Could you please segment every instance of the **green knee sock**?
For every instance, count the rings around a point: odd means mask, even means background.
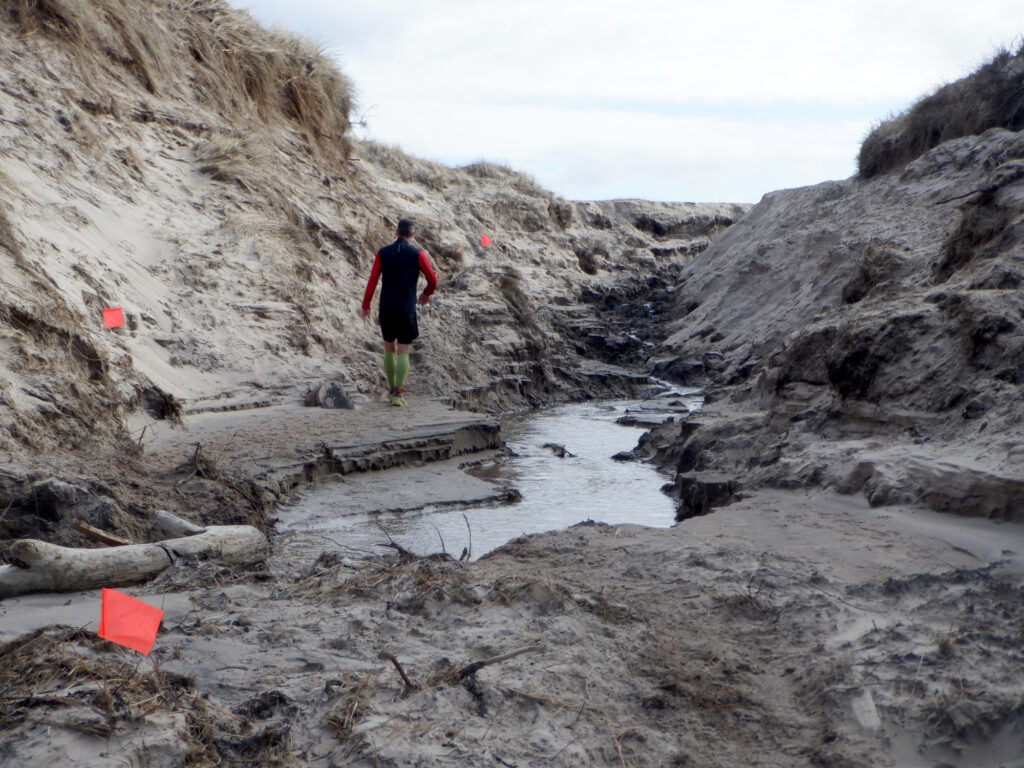
[[[410,366],[409,354],[397,354],[395,366],[395,382],[394,386],[402,387],[409,372]]]
[[[389,387],[393,387],[397,386],[396,381],[396,354],[392,352],[385,352],[383,360],[384,364],[384,369],[388,382]]]

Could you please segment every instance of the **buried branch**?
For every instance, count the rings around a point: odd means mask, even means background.
[[[463,551],[460,561],[465,560],[470,560],[472,557],[472,530],[467,515],[463,511],[462,516],[465,522],[468,534],[468,545]]]
[[[471,663],[459,668],[455,673],[456,679],[462,680],[472,675],[487,666],[502,662],[527,653],[541,651],[542,647],[538,645],[533,645],[520,648],[510,652]]]
[[[379,544],[376,546],[387,547],[393,549],[398,553],[400,562],[402,564],[423,560],[449,560],[454,561],[453,557],[445,551],[438,553],[423,556],[417,555],[396,542],[390,534],[383,527],[378,524],[378,527],[387,537],[389,541],[385,544]],[[441,539],[442,549],[444,549],[444,542],[442,537]],[[439,539],[440,537],[440,531],[438,530]]]
[[[378,546],[389,547],[395,550],[399,555],[401,562],[412,562],[420,559],[419,557],[396,542],[384,527],[378,523],[377,527],[388,539],[388,544],[378,544]]]
[[[524,654],[542,651],[542,645],[531,645],[522,647],[506,653],[473,662],[460,667],[445,667],[430,677],[427,681],[428,687],[444,683],[463,681],[471,677],[485,667],[506,661]],[[402,679],[407,693],[411,691],[417,690],[421,687],[411,680],[398,660],[391,652],[382,651],[377,655],[380,659],[390,661]]]
[[[393,665],[402,679],[405,685],[407,691],[415,690],[419,688],[418,684],[413,683],[407,675],[400,663],[394,655],[387,651],[383,651],[378,654],[378,658],[390,661]]]

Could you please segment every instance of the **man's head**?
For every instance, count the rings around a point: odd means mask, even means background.
[[[413,236],[415,229],[414,223],[411,219],[403,218],[398,222],[397,229],[397,236],[404,238],[409,238]]]

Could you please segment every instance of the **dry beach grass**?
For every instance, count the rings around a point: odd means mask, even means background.
[[[858,170],[861,177],[868,178],[902,168],[908,163],[941,143],[964,136],[980,134],[994,127],[1017,131],[1024,127],[1024,43],[1015,50],[1003,49],[969,76],[946,85],[920,100],[903,113],[884,120],[864,139],[858,158]]]

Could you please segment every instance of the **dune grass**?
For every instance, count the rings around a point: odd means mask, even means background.
[[[516,170],[507,165],[481,160],[462,166],[458,169],[474,177],[482,179],[501,180],[513,188],[525,194],[546,197],[552,194],[544,189],[534,178],[527,174]]]
[[[861,178],[869,178],[898,169],[943,142],[963,136],[979,134],[996,127],[1017,131],[1024,128],[1024,42],[1014,51],[1003,49],[990,61],[965,78],[946,85],[919,101],[907,111],[884,121],[872,130],[862,144],[858,158],[858,171]]]
[[[442,191],[455,180],[456,175],[451,168],[408,154],[399,147],[368,140],[359,141],[357,150],[363,159],[391,173],[404,182],[416,183],[434,191]]]
[[[254,118],[270,124],[283,120],[293,125],[324,153],[349,157],[350,114],[353,108],[353,85],[314,43],[285,31],[264,28],[243,11],[235,9],[223,0],[9,0],[0,14],[0,21],[23,39],[42,34],[60,42],[84,72],[97,75],[90,78],[98,90],[110,89],[116,81],[139,88],[145,94],[198,102],[241,129]]]

